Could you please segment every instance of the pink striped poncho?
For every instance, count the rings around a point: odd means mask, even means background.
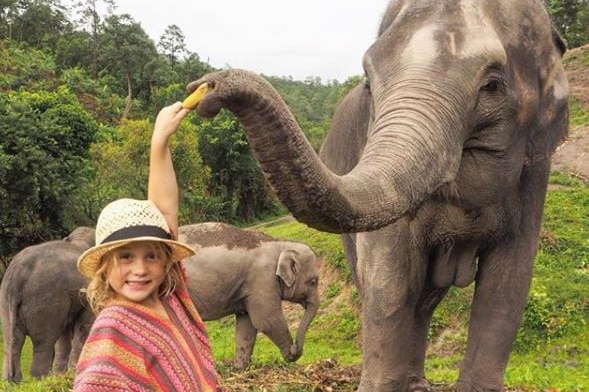
[[[197,392],[222,391],[216,371],[209,341],[204,325],[192,302],[184,290],[177,290],[162,301],[167,311],[169,319],[139,304],[129,301],[114,301],[100,312],[87,339],[78,362],[74,384],[74,392],[114,391],[130,391],[137,392],[152,391]]]

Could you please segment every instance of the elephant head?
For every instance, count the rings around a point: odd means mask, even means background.
[[[298,358],[302,353],[302,349],[306,332],[311,322],[315,316],[319,308],[320,303],[319,284],[319,266],[316,256],[310,248],[304,246],[297,250],[293,249],[286,249],[280,252],[276,270],[276,274],[281,280],[282,299],[287,301],[299,303],[305,308],[305,312],[297,330],[297,334],[291,354],[295,355]]]
[[[564,137],[568,118],[568,86],[560,60],[565,46],[553,30],[540,0],[484,2],[474,1],[398,1],[390,2],[382,21],[377,39],[364,55],[363,61],[366,77],[351,93],[340,109],[347,107],[344,129],[332,128],[330,138],[340,138],[339,144],[357,143],[355,156],[348,154],[344,172],[328,168],[314,152],[286,105],[269,83],[248,71],[228,70],[210,74],[187,86],[190,92],[206,81],[212,88],[196,109],[200,115],[211,117],[224,107],[233,112],[244,126],[251,146],[266,177],[281,200],[297,219],[321,230],[340,233],[375,230],[415,211],[428,198],[460,199],[461,203],[476,207],[492,204],[503,195],[506,187],[515,187],[524,167],[549,156]],[[330,148],[344,156],[351,147],[340,149],[334,141]],[[357,130],[364,140],[354,139]],[[334,120],[334,128],[343,124]]]
[[[85,250],[95,245],[95,229],[90,227],[81,226],[75,228],[69,235],[63,238],[64,241],[69,242],[73,244],[82,248]]]

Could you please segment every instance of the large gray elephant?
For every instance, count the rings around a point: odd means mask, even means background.
[[[194,247],[197,254],[185,260],[184,264],[188,275],[189,292],[203,320],[215,320],[235,313],[236,321],[236,349],[235,366],[243,370],[249,365],[258,330],[267,335],[280,350],[285,360],[294,362],[302,355],[305,334],[320,305],[319,288],[319,263],[315,254],[308,245],[300,242],[279,240],[260,232],[242,229],[226,224],[215,222],[208,222],[179,227],[179,240]],[[305,309],[294,343],[282,308],[282,300],[301,304]]]
[[[434,0],[392,0],[383,17],[376,40],[363,57],[366,78],[352,90],[339,107],[318,158],[282,99],[266,80],[246,71],[228,70],[207,75],[187,86],[190,92],[206,81],[211,89],[195,110],[209,118],[225,107],[235,114],[244,127],[250,144],[265,175],[279,197],[297,219],[317,229],[344,234],[344,246],[360,288],[362,307],[363,365],[359,392],[426,390],[424,367],[427,329],[434,310],[451,285],[465,286],[475,282],[467,346],[457,385],[459,391],[501,391],[506,366],[526,302],[539,235],[552,153],[568,131],[568,86],[561,62],[565,49],[540,0]]]
[[[22,349],[26,336],[30,336],[33,347],[33,358],[30,371],[31,376],[37,378],[48,374],[51,370],[60,373],[75,365],[94,319],[92,312],[86,307],[85,298],[79,290],[87,285],[87,281],[77,270],[76,263],[79,256],[87,249],[94,245],[95,233],[94,228],[78,227],[62,240],[51,241],[25,248],[13,258],[6,271],[0,287],[0,315],[2,322],[4,347],[3,378],[16,383],[21,382],[22,374],[20,361]]]

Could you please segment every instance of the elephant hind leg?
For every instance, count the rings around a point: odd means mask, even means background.
[[[73,332],[71,328],[65,330],[59,338],[55,345],[55,358],[53,362],[53,371],[56,373],[63,373],[67,371],[69,362],[69,358],[72,346],[71,342],[73,337]]]
[[[42,343],[44,344],[36,344],[33,340],[33,358],[30,371],[31,376],[35,378],[40,378],[50,373],[54,357],[54,344]]]

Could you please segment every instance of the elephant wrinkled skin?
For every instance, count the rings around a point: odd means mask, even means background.
[[[242,229],[224,223],[210,222],[179,227],[179,240],[192,246],[197,254],[183,261],[188,277],[189,292],[203,320],[215,320],[234,313],[236,318],[236,351],[235,366],[241,370],[249,365],[258,330],[267,335],[280,350],[285,360],[294,362],[302,355],[305,334],[319,307],[319,262],[310,247],[300,242],[279,240],[259,232]],[[300,304],[306,309],[298,327],[296,338],[293,342],[282,307],[282,300]]]
[[[0,288],[0,316],[2,320],[4,347],[3,378],[16,383],[21,382],[22,374],[20,365],[21,351],[27,334],[31,339],[33,347],[33,358],[30,371],[30,375],[37,378],[48,374],[51,370],[60,373],[75,365],[94,319],[80,290],[87,285],[86,279],[78,272],[76,265],[78,257],[87,249],[94,245],[95,233],[94,228],[78,227],[62,240],[51,241],[26,248],[14,256],[5,273]]]
[[[392,0],[383,16],[377,39],[363,57],[366,78],[349,93],[337,109],[319,157],[311,147],[283,100],[266,80],[250,72],[232,69],[209,74],[187,86],[190,92],[206,81],[211,89],[195,110],[200,114],[211,118],[223,107],[233,112],[242,124],[261,168],[279,198],[297,219],[320,230],[343,233],[344,247],[361,294],[362,308],[363,363],[359,392],[426,390],[424,368],[427,330],[434,310],[451,285],[464,286],[475,282],[467,345],[457,387],[459,391],[497,391],[502,389],[505,370],[526,302],[538,242],[552,153],[565,136],[568,128],[568,86],[561,61],[566,46],[554,30],[541,1]]]

